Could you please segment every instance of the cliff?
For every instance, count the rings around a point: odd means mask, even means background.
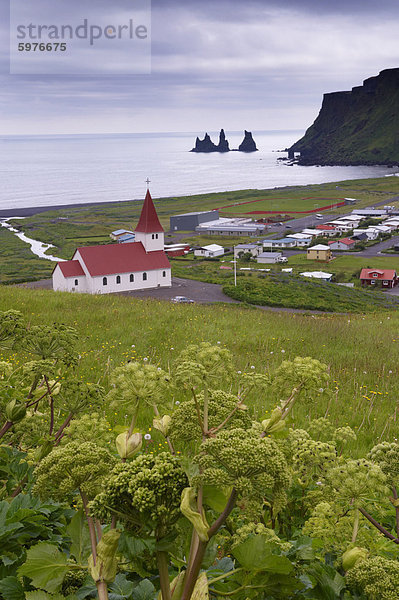
[[[321,110],[313,125],[308,129],[303,137],[288,149],[289,157],[293,157],[293,152],[301,152],[299,164],[342,165],[356,165],[399,164],[399,68],[383,70],[379,75],[365,80],[362,86],[355,87],[350,91],[328,93],[324,95]]]

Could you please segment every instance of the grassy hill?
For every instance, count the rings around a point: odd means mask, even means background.
[[[306,131],[305,136],[291,147],[292,151],[301,152],[300,163],[305,164],[341,165],[374,164],[399,164],[399,139],[397,134],[399,126],[399,69],[389,69],[381,72],[378,76],[367,79],[362,86],[355,87],[351,91],[325,94],[319,115],[311,127]]]
[[[390,440],[397,436],[399,385],[399,312],[391,312],[356,316],[306,315],[266,311],[234,305],[175,305],[166,302],[134,300],[126,297],[77,295],[57,293],[46,291],[0,286],[0,310],[15,309],[21,311],[32,324],[62,322],[76,327],[80,333],[81,343],[79,374],[84,381],[98,381],[107,387],[109,370],[127,361],[147,359],[168,369],[179,352],[188,344],[203,341],[218,342],[232,350],[237,369],[244,371],[253,367],[259,372],[272,372],[285,360],[291,360],[297,356],[311,356],[328,364],[331,377],[328,389],[318,395],[309,407],[298,407],[294,414],[294,425],[305,425],[311,418],[328,415],[339,426],[349,423],[358,433],[360,442],[355,446],[361,450],[369,447],[380,439]],[[270,392],[249,401],[251,411],[261,416],[275,404],[277,399]],[[20,366],[28,357],[2,352],[0,359],[9,358]]]

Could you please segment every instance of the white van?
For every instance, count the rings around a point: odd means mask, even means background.
[[[323,215],[319,214],[317,214],[315,215],[316,219],[322,219],[323,217]]]

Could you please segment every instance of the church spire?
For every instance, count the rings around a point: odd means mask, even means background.
[[[141,213],[138,223],[136,227],[135,232],[146,233],[157,233],[164,232],[157,215],[156,211],[149,189],[147,191]]]

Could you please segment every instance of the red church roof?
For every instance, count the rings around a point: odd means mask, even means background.
[[[77,252],[81,256],[91,276],[102,276],[122,273],[162,269],[170,268],[170,264],[163,250],[157,251],[146,252],[142,242],[133,242],[126,244],[116,244],[82,247],[78,248],[74,255],[75,259]],[[78,262],[74,260],[72,262]]]
[[[65,278],[81,276],[86,276],[78,260],[73,260],[67,261],[59,262],[58,265],[60,267],[61,271]]]
[[[147,190],[139,221],[136,227],[135,231],[145,233],[150,233],[163,232],[164,230],[161,225],[158,218],[149,190]]]

